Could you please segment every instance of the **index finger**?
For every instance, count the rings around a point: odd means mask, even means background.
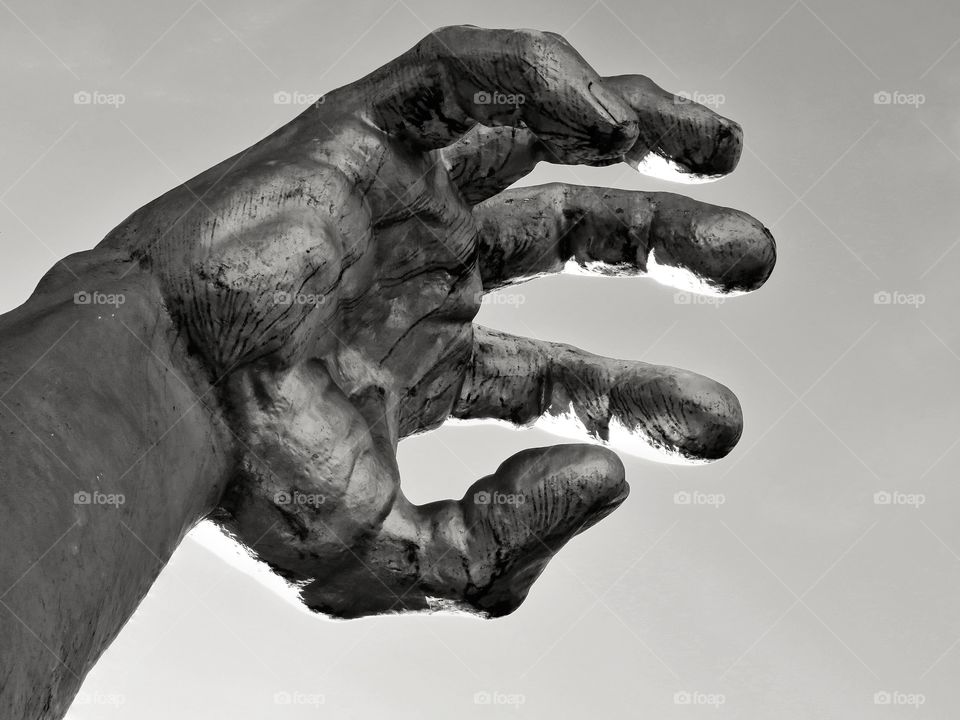
[[[479,125],[442,152],[453,179],[469,203],[476,204],[496,195],[530,172],[542,161],[564,164],[574,162],[603,166],[624,161],[643,174],[684,183],[709,181],[730,173],[736,166],[742,153],[743,131],[739,124],[688,98],[665,91],[648,78],[640,75],[602,77],[603,87],[614,92],[632,108],[638,120],[638,135],[633,145],[620,156],[567,159],[547,147],[532,130]]]
[[[532,30],[496,30],[465,26],[452,26],[436,30],[403,55],[351,86],[376,126],[424,151],[449,145],[477,123],[492,127],[505,125],[530,128],[553,154],[568,163],[598,162],[608,158],[619,160],[635,143],[639,131],[636,112],[618,93],[606,87],[597,73],[560,35]]]
[[[622,159],[642,173],[685,182],[694,182],[714,179],[730,173],[736,167],[742,151],[743,133],[740,125],[705,106],[681,95],[675,95],[661,88],[648,78],[641,75],[624,75],[603,78],[604,85],[624,99],[637,112],[639,123],[639,135],[635,143]]]

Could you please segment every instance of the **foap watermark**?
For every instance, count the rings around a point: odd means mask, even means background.
[[[98,491],[79,491],[74,494],[74,505],[104,505],[116,507],[125,503],[125,495],[121,493],[105,493]]]
[[[518,307],[524,304],[526,301],[525,295],[517,293],[502,293],[496,292],[484,295],[481,299],[481,304],[486,305],[509,306]]]
[[[498,691],[479,691],[473,694],[473,702],[477,705],[487,705],[510,706],[518,709],[521,706],[525,704],[526,698],[524,694],[518,693],[509,693]]]
[[[76,696],[73,702],[73,706],[95,706],[119,708],[126,702],[126,698],[124,694],[114,693],[92,692],[81,691]]]
[[[724,694],[718,693],[710,693],[698,691],[678,691],[674,693],[673,700],[675,705],[702,706],[707,706],[717,708],[725,704],[726,698]]]
[[[473,497],[474,503],[478,505],[521,505],[526,502],[526,498],[524,494],[520,493],[507,493],[495,491],[477,491]]]
[[[118,108],[126,103],[126,96],[121,93],[108,93],[94,90],[94,91],[81,90],[73,93],[73,101],[75,105],[103,105]]]
[[[311,693],[295,691],[280,691],[273,694],[273,703],[277,705],[284,705],[311,706],[318,707],[326,703],[326,695],[319,693]]]
[[[273,93],[273,103],[279,105],[294,105],[299,106],[324,104],[325,100],[324,94],[302,92],[297,90],[288,91],[286,90],[280,90]]]
[[[873,94],[873,101],[875,105],[905,105],[917,108],[925,103],[926,99],[925,95],[921,93],[908,93],[897,91],[893,91],[881,90]]]
[[[894,290],[892,291],[881,290],[874,293],[872,302],[876,305],[897,305],[914,307],[916,309],[925,304],[926,300],[926,295],[919,293],[908,293]]]
[[[305,293],[299,292],[295,293],[279,291],[273,294],[273,302],[277,305],[309,305],[318,306],[325,302],[325,295],[313,293]]]
[[[95,291],[79,291],[73,294],[73,301],[75,305],[103,305],[117,307],[125,303],[125,295],[121,293],[106,293]]]
[[[326,502],[325,495],[317,493],[305,493],[295,490],[290,492],[284,491],[279,492],[274,495],[274,502],[278,505],[297,505],[314,507],[318,507]]]
[[[886,705],[907,706],[917,708],[926,703],[926,698],[924,694],[918,693],[910,693],[894,690],[892,691],[879,691],[874,694],[873,699],[874,705]]]
[[[726,103],[725,95],[720,93],[708,93],[695,90],[693,91],[681,91],[676,93],[674,97],[674,104],[689,104],[694,103],[710,107],[718,107]]]
[[[706,493],[698,491],[679,491],[674,494],[673,498],[674,504],[679,505],[705,506],[718,508],[726,503],[725,495],[718,493]]]
[[[700,305],[711,306],[718,308],[725,303],[725,298],[711,295],[703,295],[695,293],[683,291],[674,292],[673,299],[674,305]]]
[[[505,93],[495,90],[480,90],[473,94],[473,103],[479,105],[495,105],[516,106],[523,105],[526,99],[524,94],[520,93]]]
[[[921,493],[906,493],[894,490],[895,491],[878,491],[873,494],[873,501],[875,505],[902,506],[910,507],[917,509],[926,503],[926,496]]]

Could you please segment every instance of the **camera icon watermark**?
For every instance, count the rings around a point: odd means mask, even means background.
[[[280,90],[273,93],[273,103],[279,105],[292,105],[299,106],[324,104],[325,100],[324,94],[302,92],[297,90]]]
[[[872,302],[876,305],[895,305],[908,306],[917,309],[926,303],[926,296],[921,293],[908,293],[897,291],[890,291],[882,290],[874,293]]]
[[[293,491],[281,491],[274,494],[274,503],[278,505],[296,505],[312,507],[318,507],[326,503],[326,496],[318,493],[305,493],[295,490]]]
[[[926,495],[922,493],[906,493],[894,490],[895,491],[878,491],[873,494],[873,501],[875,505],[900,506],[910,507],[917,509],[926,503]]]
[[[278,291],[273,294],[273,304],[278,305],[291,306],[295,305],[310,306],[317,306],[321,305],[325,302],[326,296],[321,294],[300,292],[294,293],[283,291]]]
[[[518,293],[506,293],[494,292],[481,296],[481,305],[511,306],[516,307],[523,305],[526,301],[525,295]]]
[[[716,108],[722,106],[726,101],[725,95],[720,93],[707,93],[695,90],[693,91],[679,91],[674,96],[674,104],[680,105],[687,104],[699,104],[704,106]]]
[[[898,91],[893,91],[881,90],[873,94],[873,101],[875,105],[906,105],[918,108],[926,102],[926,98],[924,94],[920,93],[906,93]]]
[[[76,305],[99,305],[112,306],[116,308],[125,303],[125,295],[121,293],[106,293],[95,291],[79,291],[73,294],[73,303]]]
[[[918,708],[926,703],[926,696],[921,693],[907,693],[895,690],[893,691],[879,691],[874,694],[873,699],[874,705],[906,706]]]
[[[674,705],[703,706],[718,708],[726,703],[726,698],[724,694],[718,693],[709,693],[698,691],[679,691],[674,693],[673,699]]]
[[[118,108],[126,103],[126,96],[121,93],[107,93],[99,91],[92,91],[82,90],[73,93],[73,103],[76,105],[87,105],[91,106],[104,105]]]
[[[711,306],[717,309],[726,302],[725,298],[712,295],[704,295],[683,291],[678,291],[673,294],[673,301],[675,305],[696,305]]]
[[[473,102],[477,105],[519,106],[524,104],[526,99],[525,95],[521,93],[505,93],[495,90],[480,90],[473,94]]]
[[[294,691],[280,691],[273,694],[273,703],[277,705],[282,705],[311,706],[318,707],[326,703],[326,695],[319,693],[309,693]]]
[[[718,508],[726,503],[726,498],[724,494],[718,493],[706,493],[698,491],[679,491],[674,493],[673,500],[675,505],[704,506]]]
[[[473,502],[478,505],[523,505],[526,501],[526,496],[521,493],[507,493],[495,491],[479,491],[473,494]]]
[[[497,691],[479,691],[473,694],[473,702],[477,705],[486,705],[511,706],[517,709],[526,702],[526,695],[519,693],[508,693]]]
[[[125,503],[125,495],[121,493],[105,493],[98,491],[77,491],[72,498],[75,505],[103,505],[117,507]]]

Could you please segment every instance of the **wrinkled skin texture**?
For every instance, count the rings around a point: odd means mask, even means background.
[[[156,501],[120,510],[124,525],[162,566],[185,531],[210,516],[300,589],[307,607],[339,617],[454,607],[493,617],[515,611],[548,561],[568,540],[615,509],[627,496],[623,465],[607,445],[631,438],[692,460],[717,460],[734,448],[743,427],[739,403],[727,387],[691,372],[595,356],[576,348],[502,334],[472,324],[484,292],[576,265],[593,274],[640,275],[660,269],[717,293],[753,291],[769,277],[776,255],[771,235],[745,213],[673,195],[557,185],[507,190],[539,162],[605,165],[661,156],[686,173],[716,177],[734,169],[742,147],[740,126],[696,104],[679,102],[642,76],[600,78],[562,38],[550,33],[453,27],[436,31],[396,61],[310,107],[278,132],[134,212],[94,250],[47,274],[30,303],[3,319],[8,353],[18,332],[34,358],[72,317],[66,298],[86,284],[134,298],[110,317],[124,325],[116,358],[103,360],[111,391],[89,394],[94,416],[134,397],[129,446],[147,448],[143,485],[112,487]],[[525,450],[470,487],[463,499],[413,506],[402,495],[395,454],[399,439],[454,419],[500,419],[519,425],[562,414],[574,415],[590,443]],[[137,588],[107,603],[110,622],[85,634],[35,614],[68,675],[55,662],[55,681],[41,681],[40,664],[18,675],[5,670],[16,704],[41,717],[59,717],[83,675],[135,607],[160,568],[105,579]],[[132,569],[144,553],[119,528],[67,507],[55,536],[75,517],[88,533],[77,545],[116,549],[112,566]],[[77,315],[83,345],[99,346],[112,325]],[[164,368],[143,382],[122,359],[149,352]],[[80,576],[64,580],[77,591],[74,625],[92,613]],[[64,359],[56,382],[97,385]],[[177,444],[150,444],[171,421]],[[44,586],[33,591],[60,606],[63,592]],[[33,681],[57,685],[43,697],[28,689]],[[167,406],[197,408],[184,423]],[[26,362],[3,367],[12,383]],[[172,480],[163,468],[195,466]],[[6,405],[41,423],[43,413]],[[27,561],[5,569],[14,581]],[[22,652],[32,642],[17,629]]]

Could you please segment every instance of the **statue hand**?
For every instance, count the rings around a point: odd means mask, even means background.
[[[726,386],[688,371],[599,357],[574,348],[485,330],[472,324],[483,292],[563,269],[571,262],[588,273],[643,275],[719,293],[752,291],[768,278],[775,260],[774,240],[760,222],[739,211],[707,205],[678,195],[559,185],[506,190],[539,162],[601,165],[627,161],[643,171],[654,157],[683,173],[715,177],[733,170],[741,151],[741,128],[704,107],[673,97],[642,76],[599,77],[564,39],[552,33],[463,27],[438,29],[394,62],[326,97],[259,144],[198,176],[134,213],[103,242],[127,249],[159,279],[166,304],[214,383],[236,442],[235,477],[222,499],[217,519],[283,576],[299,584],[308,607],[341,617],[455,606],[496,617],[516,609],[552,555],[573,536],[611,512],[628,494],[622,463],[608,447],[641,443],[697,461],[721,458],[737,443],[743,425],[739,403]],[[470,487],[464,498],[414,506],[401,493],[395,451],[400,438],[437,427],[448,418],[506,420],[520,425],[562,415],[577,422],[589,443],[522,451]]]

